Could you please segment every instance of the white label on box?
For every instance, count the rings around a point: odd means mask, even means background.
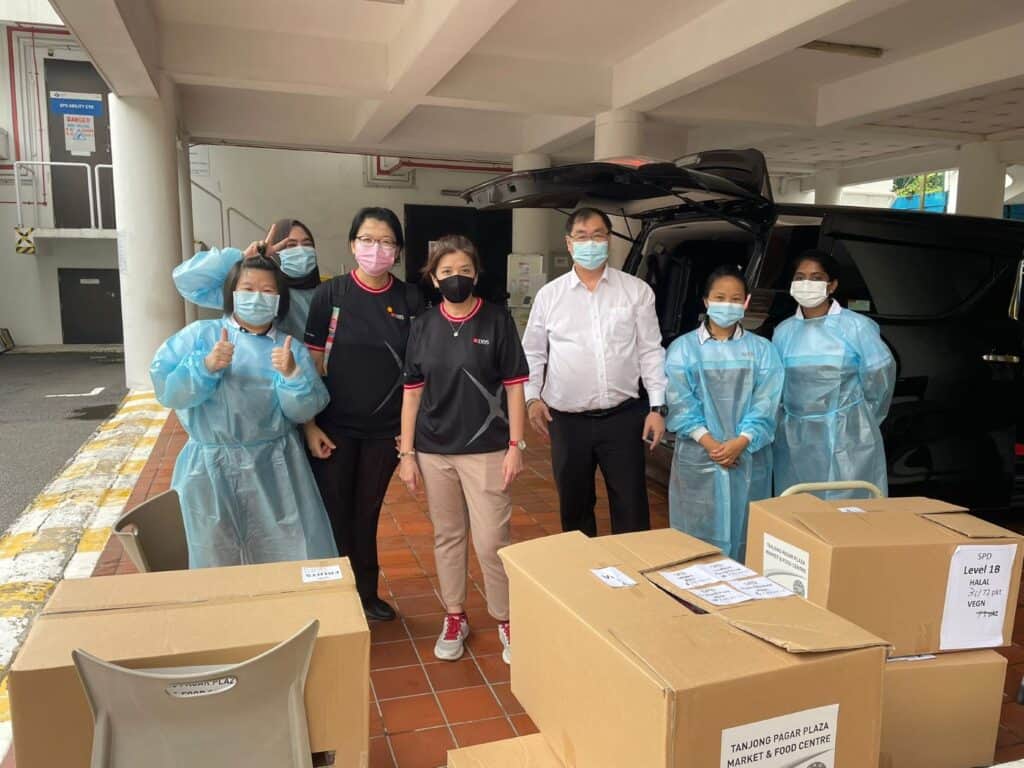
[[[729,559],[719,561],[705,564],[700,567],[717,581],[725,581],[750,577],[757,576],[756,572],[733,560]]]
[[[746,595],[756,600],[773,599],[793,596],[792,592],[771,580],[762,576],[755,577],[738,581],[730,581],[729,585]]]
[[[863,509],[855,506],[850,506],[846,507],[839,507],[838,511],[842,513],[862,514],[867,511]]]
[[[807,597],[809,588],[809,553],[765,532],[763,546],[763,564],[762,569],[765,576],[802,597]]]
[[[1003,630],[1017,544],[1001,545],[960,545],[951,557],[940,637],[940,651],[1004,646]]]
[[[756,766],[760,768],[835,768],[835,754],[839,705],[835,704],[807,710],[723,730],[721,736],[720,768],[740,768],[744,766]]]
[[[302,579],[303,583],[310,583],[340,580],[343,578],[342,572],[339,565],[330,565],[332,566],[312,567],[302,567]]]
[[[725,584],[718,584],[720,585],[691,590],[692,593],[709,603],[720,606],[730,605],[749,601],[751,598]]]
[[[674,571],[661,571],[660,574],[668,581],[677,587],[685,590],[689,590],[710,584],[721,580],[709,574],[705,569],[697,565]]]
[[[615,567],[607,567],[598,569],[591,569],[592,573],[607,585],[615,588],[634,587],[637,582]]]
[[[933,654],[920,654],[922,655],[917,655],[897,657],[892,657],[887,660],[887,663],[902,662],[914,662],[934,659],[937,657]]]

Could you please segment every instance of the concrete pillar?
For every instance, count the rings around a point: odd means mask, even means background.
[[[595,141],[594,158],[599,160],[643,154],[644,140],[644,125],[645,117],[643,113],[630,110],[613,110],[597,114],[595,121]]]
[[[980,142],[961,146],[954,211],[958,214],[1002,218],[1005,189],[1006,166],[1000,158],[997,144],[988,142]]]
[[[513,252],[517,254],[547,254],[551,246],[552,216],[550,211],[543,209],[518,209],[513,211]],[[513,157],[513,171],[523,171],[547,168],[551,167],[551,158],[543,154],[518,154]]]
[[[841,201],[842,188],[839,182],[838,170],[820,170],[815,174],[814,183],[814,203],[818,205],[839,205]]]
[[[159,99],[110,95],[110,121],[122,304],[126,382],[130,389],[151,388],[148,371],[153,355],[161,343],[182,327],[185,318],[183,302],[172,284],[171,271],[181,260],[182,242],[176,145],[176,109],[174,83],[163,74],[159,84]]]
[[[189,148],[188,140],[178,139],[176,143],[178,191],[181,240],[181,259],[185,260],[191,257],[197,249],[194,243],[194,235]],[[185,302],[185,323],[191,323],[198,319],[197,307],[189,302]]]

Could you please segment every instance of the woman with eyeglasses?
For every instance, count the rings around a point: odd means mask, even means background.
[[[244,251],[230,247],[201,251],[175,268],[172,274],[175,285],[181,296],[192,303],[209,309],[222,310],[224,306],[222,298],[224,282],[230,271],[239,262],[265,257],[274,261],[282,272],[291,297],[289,311],[277,325],[283,333],[301,339],[305,330],[310,304],[315,290],[321,282],[314,239],[310,229],[299,220],[286,218],[277,221],[269,230],[265,240],[252,242]]]
[[[369,207],[357,212],[349,231],[350,247],[358,268],[320,285],[312,299],[305,336],[306,344],[325,379],[331,403],[305,428],[314,474],[330,518],[339,553],[350,558],[366,617],[378,620],[395,619],[394,609],[378,596],[379,569],[376,537],[380,511],[388,484],[398,462],[395,440],[400,431],[405,353],[412,320],[423,311],[423,300],[416,286],[401,281],[390,272],[404,245],[402,226],[396,214],[387,208]]]

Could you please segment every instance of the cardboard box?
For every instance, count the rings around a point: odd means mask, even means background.
[[[542,735],[534,734],[527,736],[487,743],[448,752],[448,768],[562,768],[562,766]]]
[[[515,544],[500,551],[510,580],[512,615],[516,637],[511,683],[514,693],[566,768],[742,768],[784,768],[814,757],[824,767],[874,768],[878,761],[882,675],[886,649],[884,641],[801,598],[750,599],[724,608],[672,583],[708,569],[746,570],[709,545],[671,529],[592,539],[576,532]],[[700,588],[705,598],[721,599],[724,585],[713,578]]]
[[[925,498],[825,501],[806,494],[751,503],[748,528],[747,565],[892,643],[895,656],[998,647],[1011,643],[1024,552],[1019,535],[969,515],[964,508]]]
[[[889,659],[885,670],[880,768],[972,768],[991,764],[994,758],[1002,703],[1007,661],[995,651],[967,651],[934,656]]]
[[[70,655],[78,647],[109,661],[135,669],[236,663],[252,658],[292,636],[314,618],[320,625],[304,693],[312,752],[334,751],[337,765],[365,766],[368,754],[368,708],[370,637],[347,558],[315,561],[103,577],[61,582],[38,618],[9,672],[9,684],[15,749],[19,768],[89,768],[94,720]]]

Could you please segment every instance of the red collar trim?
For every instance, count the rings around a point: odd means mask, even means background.
[[[371,287],[359,279],[356,270],[352,270],[350,274],[355,284],[363,290],[372,294],[381,294],[390,290],[394,282],[394,276],[389,274],[387,283],[382,288],[376,289]]]
[[[478,314],[483,304],[483,300],[478,297],[476,305],[470,313],[463,317],[456,317],[452,316],[447,312],[443,301],[439,306],[441,314],[448,320],[451,322],[466,322]]]

